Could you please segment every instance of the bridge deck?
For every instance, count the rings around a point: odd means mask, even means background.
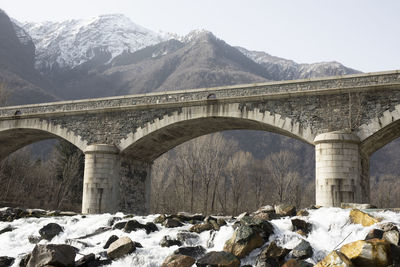
[[[381,89],[396,89],[400,88],[400,70],[381,72],[309,79],[284,81],[217,87],[186,90],[172,91],[133,95],[77,100],[15,106],[6,107],[0,108],[0,118],[8,118],[38,116],[45,116],[50,114],[61,113],[65,114],[78,113],[98,112],[100,110],[106,111],[128,109],[145,109],[164,106],[183,106],[200,105],[214,100],[207,100],[208,96],[215,95],[216,101],[227,102],[237,102],[238,98],[242,101],[250,100],[295,97],[297,96],[323,94],[330,94],[354,91],[361,91]]]

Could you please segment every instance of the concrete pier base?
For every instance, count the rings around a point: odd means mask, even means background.
[[[111,145],[98,144],[88,146],[84,152],[85,154],[85,160],[84,179],[82,205],[82,213],[86,214],[103,213],[113,213],[119,210],[119,201],[120,167],[118,150],[115,146]]]
[[[361,160],[359,146],[360,141],[358,137],[352,133],[338,132],[331,132],[318,135],[315,139],[316,161],[316,204],[323,206],[331,206],[338,207],[342,202],[359,203],[363,201],[362,192],[362,181]]]

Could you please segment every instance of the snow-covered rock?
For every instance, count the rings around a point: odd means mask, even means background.
[[[108,15],[103,15],[89,19],[81,20],[70,20],[59,22],[51,22],[49,21],[36,23],[30,22],[21,25],[32,38],[36,47],[36,68],[42,71],[51,70],[56,63],[61,68],[72,68],[88,61],[94,57],[97,53],[104,53],[108,54],[110,60],[126,51],[133,52],[144,47],[164,41],[168,38],[165,34],[161,35],[134,23],[126,16],[119,14],[112,14]]]

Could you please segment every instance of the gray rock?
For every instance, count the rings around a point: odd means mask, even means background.
[[[383,237],[383,239],[391,243],[392,244],[397,246],[400,245],[400,239],[399,232],[396,230],[392,230],[384,232]]]
[[[177,220],[175,219],[169,218],[167,219],[161,224],[165,227],[169,228],[173,228],[183,226],[183,224]]]
[[[281,266],[286,256],[290,251],[288,249],[277,246],[277,244],[273,240],[259,255],[256,261],[256,267],[260,267]]]
[[[299,219],[296,218],[291,220],[293,227],[293,229],[294,231],[301,230],[305,233],[308,234],[311,232],[312,228],[312,224],[309,223],[303,220]]]
[[[177,235],[177,239],[183,243],[192,244],[194,244],[197,240],[199,237],[199,235],[194,233],[188,232],[179,232]]]
[[[42,239],[42,237],[40,236],[35,236],[32,235],[28,236],[28,239],[31,244],[35,244],[39,243]]]
[[[4,228],[0,230],[0,235],[7,232],[11,232],[11,231],[15,230],[15,228],[9,225]]]
[[[3,257],[0,257],[0,267],[6,267],[10,266],[14,263],[15,259],[15,258],[5,256],[1,256]]]
[[[163,247],[170,247],[176,245],[176,246],[180,246],[182,245],[181,241],[177,240],[178,239],[173,239],[169,236],[164,236],[160,242],[160,246]]]
[[[206,254],[196,262],[197,267],[223,267],[227,266],[232,267],[239,267],[240,265],[240,261],[236,256],[231,253],[223,251],[213,251]]]
[[[313,251],[311,246],[310,243],[304,240],[302,240],[292,251],[293,258],[294,257],[298,259],[305,259],[309,258],[313,255]]]
[[[206,252],[206,250],[204,247],[200,246],[193,246],[191,247],[181,247],[173,252],[175,254],[179,254],[189,256],[196,259],[196,260],[203,256]]]
[[[285,204],[281,204],[279,205],[275,205],[275,210],[276,214],[283,216],[295,216],[296,214],[296,207],[292,205]]]
[[[144,227],[144,230],[145,228],[147,234],[149,234],[149,233],[158,231],[158,228],[155,223],[149,222],[147,222]]]
[[[131,253],[136,249],[132,240],[128,237],[122,237],[110,244],[109,249],[108,247],[107,253],[108,257],[113,260],[116,259],[120,258]]]
[[[40,229],[39,232],[40,236],[44,239],[51,241],[53,237],[57,236],[59,233],[63,232],[63,228],[59,225],[55,223],[49,223]]]
[[[108,238],[110,239],[108,239],[103,247],[104,249],[108,249],[111,244],[117,240],[118,240],[118,236],[114,235],[113,235]]]
[[[76,248],[69,245],[62,244],[58,245],[54,244],[50,244],[46,245],[36,245],[31,254],[31,256],[27,264],[27,267],[34,267],[50,265],[55,266],[74,266],[75,262],[74,262],[76,254]]]

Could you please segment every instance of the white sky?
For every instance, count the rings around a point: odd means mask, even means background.
[[[366,72],[400,69],[400,1],[396,0],[243,0],[95,0],[0,0],[0,8],[6,11],[8,15],[20,21],[38,21],[51,20],[56,21],[80,18],[88,18],[102,14],[121,13],[131,18],[135,23],[155,31],[165,31],[183,35],[194,29],[207,29],[231,45],[239,45],[251,50],[264,51],[272,55],[294,60],[299,63],[307,63],[336,60],[347,66]]]

